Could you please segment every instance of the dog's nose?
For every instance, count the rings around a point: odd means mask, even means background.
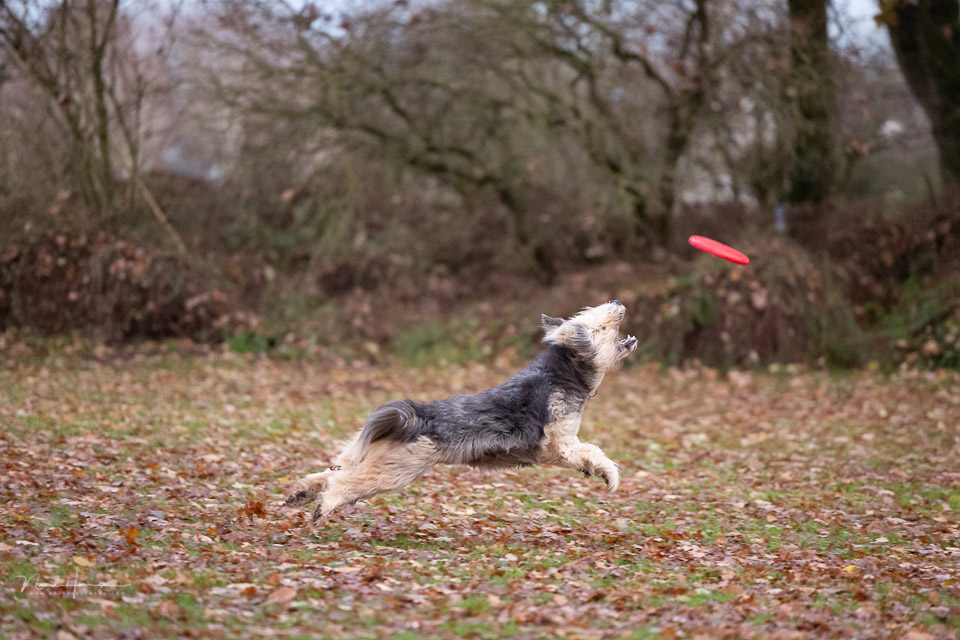
[[[623,306],[621,302],[618,300],[612,300],[611,303],[619,306]]]

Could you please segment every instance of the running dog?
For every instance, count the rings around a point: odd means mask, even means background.
[[[592,308],[587,308],[567,320],[542,315],[545,349],[527,367],[499,386],[471,395],[456,395],[440,401],[418,402],[404,399],[388,402],[374,411],[360,431],[346,445],[328,470],[301,478],[286,501],[287,506],[301,506],[320,499],[311,521],[316,527],[338,509],[383,492],[400,489],[412,483],[437,463],[467,465],[488,469],[543,464],[570,468],[603,478],[611,492],[617,489],[620,479],[618,467],[596,445],[580,442],[577,436],[587,399],[594,396],[605,374],[638,347],[636,337],[618,338],[626,308],[617,300]]]

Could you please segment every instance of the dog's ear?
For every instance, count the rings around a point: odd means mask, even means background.
[[[563,319],[551,317],[542,313],[541,318],[541,324],[542,328],[545,332],[549,332],[551,330],[560,326],[564,323]]]
[[[569,346],[578,352],[586,354],[593,350],[594,346],[588,330],[582,325],[578,323],[572,323],[572,330],[567,339]]]
[[[562,318],[556,318],[543,314],[541,315],[541,326],[544,332],[543,342],[550,344],[557,344],[562,343],[565,336],[566,323]]]
[[[561,325],[547,327],[546,320],[544,320],[544,326],[545,334],[543,339],[544,343],[566,346],[571,348],[578,352],[585,354],[589,353],[593,348],[593,344],[591,339],[589,330],[577,321],[561,321]]]

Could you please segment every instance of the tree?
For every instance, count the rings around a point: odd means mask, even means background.
[[[789,178],[790,184],[787,196],[788,201],[796,203],[821,201],[828,196],[836,179],[839,161],[837,139],[837,108],[834,66],[827,28],[827,10],[830,0],[788,0],[792,73],[788,96],[795,102],[796,114],[794,141],[794,156]]]
[[[722,160],[721,167],[729,177],[730,195],[737,201],[753,199],[763,211],[771,211],[781,196],[794,159],[793,138],[796,113],[791,102],[783,100],[792,83],[789,41],[789,34],[778,14],[764,11],[762,6],[751,16],[741,9],[738,19],[748,20],[754,33],[751,46],[731,52],[724,64],[722,83],[713,91],[711,108],[704,118],[704,123],[712,137],[711,146]],[[719,173],[716,167],[709,171],[715,175]]]
[[[546,157],[551,165],[564,164],[563,173],[583,179],[585,173],[602,177],[607,193],[619,193],[638,234],[660,245],[670,236],[670,216],[678,191],[678,168],[729,52],[749,43],[749,24],[737,21],[731,8],[712,8],[706,0],[667,3],[474,0],[429,4],[415,9],[402,2],[381,5],[333,25],[317,7],[256,0],[220,0],[220,26],[208,39],[237,63],[212,67],[202,82],[240,111],[305,122],[342,134],[347,141],[374,144],[388,157],[415,171],[433,175],[464,194],[492,192],[510,215],[516,240],[528,250],[542,270],[551,271],[549,249],[538,232],[527,169]]]
[[[82,7],[65,3],[42,8],[26,1],[0,0],[0,42],[6,55],[17,63],[18,70],[46,95],[45,108],[53,120],[58,123],[69,141],[69,163],[85,201],[97,212],[105,212],[115,205],[116,185],[111,158],[111,97],[109,89],[108,68],[117,31],[120,0],[102,2],[87,0]]]
[[[38,3],[32,0],[0,0],[0,59],[8,62],[21,87],[31,94],[32,110],[46,113],[45,126],[53,126],[60,135],[52,136],[62,149],[62,171],[90,209],[105,220],[130,207],[140,180],[143,141],[147,127],[143,120],[147,103],[166,89],[162,80],[162,58],[167,52],[166,43],[149,42],[155,52],[152,56],[138,52],[131,17],[121,0],[80,0],[73,2]],[[15,109],[5,114],[12,119],[27,117],[24,126],[30,127],[31,109]],[[173,16],[174,4],[167,7]]]
[[[355,15],[335,25],[312,4],[297,9],[283,2],[265,3],[258,0],[224,0],[219,4],[220,28],[203,33],[215,60],[198,84],[213,92],[216,99],[243,114],[300,123],[308,140],[328,140],[328,144],[369,145],[379,148],[383,157],[401,167],[432,176],[466,197],[479,192],[491,192],[510,215],[515,239],[549,278],[555,269],[542,240],[532,229],[526,201],[521,193],[522,147],[516,144],[508,102],[485,65],[499,64],[492,48],[483,44],[483,35],[470,28],[476,24],[473,6],[452,11],[447,5],[412,13],[401,3]],[[340,137],[329,143],[330,132]]]
[[[525,13],[518,15],[512,4],[489,0],[486,4],[506,15],[502,23],[510,26],[499,33],[511,33],[515,62],[501,72],[520,95],[527,96],[541,120],[554,130],[575,139],[592,162],[612,176],[628,200],[635,224],[641,234],[655,244],[664,245],[670,238],[672,209],[677,196],[678,166],[718,77],[717,73],[729,49],[739,46],[741,39],[729,31],[718,38],[713,29],[716,16],[712,16],[705,0],[689,3],[529,2]],[[542,70],[559,68],[563,82]],[[646,130],[644,119],[653,120],[657,131]],[[531,63],[542,65],[539,72]]]
[[[881,0],[879,20],[887,24],[898,63],[914,95],[923,108],[930,122],[932,134],[939,153],[941,175],[945,186],[955,183],[960,177],[960,3],[956,0]]]

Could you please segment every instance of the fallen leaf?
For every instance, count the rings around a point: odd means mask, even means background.
[[[265,602],[268,604],[285,604],[291,602],[297,595],[297,590],[291,587],[284,586],[276,589],[266,598]]]
[[[334,567],[332,570],[333,572],[343,574],[348,574],[357,572],[362,570],[362,567],[345,566],[343,567]]]
[[[262,518],[266,516],[266,511],[263,502],[254,500],[251,497],[243,506],[238,509],[238,517],[246,516],[251,521],[256,517]]]

